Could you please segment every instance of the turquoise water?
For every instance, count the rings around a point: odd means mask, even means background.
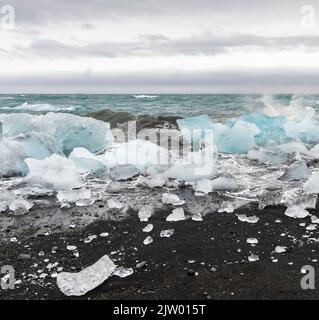
[[[66,112],[80,115],[84,115],[90,112],[106,109],[110,109],[114,111],[126,111],[135,114],[168,115],[178,115],[184,117],[206,114],[219,121],[227,120],[250,112],[267,110],[271,113],[280,112],[280,109],[295,108],[297,113],[298,108],[303,108],[307,106],[319,108],[319,95],[233,95],[229,94],[223,95],[151,95],[147,96],[121,95],[85,95],[81,94],[65,95],[0,95],[0,113],[24,112],[31,113],[62,112]]]

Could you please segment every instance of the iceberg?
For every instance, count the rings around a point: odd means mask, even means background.
[[[121,181],[130,179],[135,177],[140,174],[140,172],[134,165],[130,164],[126,165],[122,165],[111,167],[109,172],[111,179],[112,179],[116,181]]]
[[[292,181],[295,180],[302,180],[307,179],[310,177],[311,173],[311,171],[307,166],[305,162],[301,160],[298,160],[295,162],[289,167],[284,175],[280,177],[280,180]]]
[[[15,215],[23,215],[29,212],[29,211],[33,206],[34,205],[32,202],[22,199],[16,198],[18,199],[13,200],[9,205],[9,210],[15,212]]]
[[[209,117],[208,115],[200,115],[202,116],[197,116],[189,118],[176,120],[178,121],[177,122],[178,126],[181,131],[183,137],[194,146],[195,145],[199,146],[200,141],[204,139],[205,139],[206,135],[211,133],[214,127],[213,123]]]
[[[74,148],[81,147],[85,148],[91,152],[97,152],[105,148],[113,142],[113,136],[108,123],[91,118],[76,116],[76,115],[60,113],[48,113],[44,115],[32,115],[22,113],[18,114],[0,114],[0,121],[3,125],[3,133],[4,137],[13,137],[22,134],[28,134],[32,133],[37,134],[42,133],[56,140],[58,145],[65,155],[69,155]]]
[[[315,143],[319,142],[319,122],[315,118],[315,109],[310,107],[305,108],[305,113],[304,117],[301,121],[293,119],[288,121],[284,126],[287,136],[294,139],[298,139],[305,143]]]
[[[69,156],[69,159],[73,161],[76,165],[78,173],[101,173],[106,171],[107,169],[106,165],[101,162],[97,157],[86,149],[81,147],[82,148],[77,148],[73,149],[73,150]]]
[[[10,139],[5,138],[0,141],[0,176],[4,177],[8,177],[24,175],[28,174],[28,167],[24,161],[27,156],[24,149],[21,144]]]
[[[42,160],[32,159],[26,159],[25,161],[29,168],[29,172],[25,179],[32,186],[38,186],[55,190],[71,190],[77,188],[83,187],[83,182],[76,169],[76,165],[73,161],[55,154],[50,157]]]
[[[155,144],[148,141],[140,140],[135,140],[119,144],[114,146],[114,148],[100,157],[105,164],[110,168],[117,167],[121,165],[132,165],[136,167],[141,173],[147,173],[149,168],[155,168],[155,171],[161,171],[166,170],[170,162],[171,157],[169,151]]]
[[[284,126],[286,121],[286,118],[282,116],[277,116],[273,117],[267,116],[261,113],[251,113],[238,118],[242,121],[253,124],[259,128],[260,132],[255,136],[255,140],[258,145],[263,145],[281,141],[285,140],[287,137]]]
[[[224,153],[241,154],[245,154],[251,149],[256,146],[255,138],[260,132],[259,128],[254,124],[239,120],[231,127],[219,124],[219,126],[214,126],[214,143],[216,143],[218,151]]]
[[[83,296],[88,292],[94,289],[100,285],[111,276],[116,269],[116,266],[110,258],[106,255],[99,260],[94,264],[84,269],[78,273],[74,273],[62,272],[57,275],[57,284],[59,288],[65,295],[70,296]]]
[[[319,172],[317,171],[318,172],[313,172],[309,179],[308,180],[304,185],[303,189],[304,193],[309,194],[315,194],[319,193]]]

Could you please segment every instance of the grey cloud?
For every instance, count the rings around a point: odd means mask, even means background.
[[[132,73],[123,75],[107,74],[91,74],[89,78],[86,74],[71,74],[67,73],[39,75],[35,74],[24,76],[0,76],[0,92],[6,93],[23,92],[28,92],[39,93],[43,92],[68,93],[80,92],[85,93],[130,93],[143,92],[162,93],[316,93],[319,83],[319,75],[317,71],[309,72],[287,71],[278,70],[274,71],[252,72],[241,71],[233,72],[177,72],[173,73],[169,72],[155,73]]]
[[[257,47],[265,49],[294,49],[299,46],[305,50],[318,50],[319,46],[319,36],[313,36],[270,37],[264,37],[252,35],[231,34],[223,37],[210,34],[205,34],[172,40],[162,35],[143,35],[134,41],[126,42],[101,42],[84,45],[72,45],[53,40],[42,39],[33,41],[28,47],[17,46],[14,51],[27,53],[51,59],[63,57],[65,58],[88,57],[107,57],[152,56],[161,55],[165,56],[182,55],[213,55],[227,52],[231,49],[238,48]]]
[[[30,1],[20,0],[7,0],[6,3],[12,5],[16,8],[17,18],[17,22],[26,23],[59,23],[62,21],[75,21],[82,20],[86,21],[100,19],[114,19],[119,20],[128,17],[142,16],[152,18],[159,16],[190,14],[204,13],[211,12],[213,15],[220,12],[225,14],[234,13],[242,13],[244,23],[245,17],[252,16],[258,11],[261,17],[274,17],[279,15],[284,12],[288,15],[290,10],[299,14],[300,6],[305,4],[303,0],[281,0],[280,2],[275,0],[264,1],[246,0],[178,0],[174,1],[170,0],[79,0],[34,0]],[[307,4],[315,3],[315,0],[308,0]]]

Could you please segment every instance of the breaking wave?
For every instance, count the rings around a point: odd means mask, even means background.
[[[73,106],[55,106],[50,104],[44,103],[33,104],[31,103],[26,102],[21,105],[19,105],[15,107],[3,107],[3,109],[10,110],[32,111],[45,112],[53,112],[70,111],[70,112],[75,110],[75,107]]]

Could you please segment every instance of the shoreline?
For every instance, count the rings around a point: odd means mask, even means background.
[[[155,299],[159,300],[194,299],[198,300],[251,299],[319,299],[319,292],[315,290],[302,290],[300,286],[301,274],[301,267],[308,264],[318,268],[319,255],[316,242],[308,241],[305,235],[318,236],[318,231],[308,231],[299,225],[307,220],[292,219],[284,216],[284,207],[269,207],[259,211],[255,208],[243,207],[232,213],[211,213],[205,216],[203,222],[196,222],[189,219],[178,222],[168,222],[164,220],[171,211],[167,209],[158,212],[148,221],[154,225],[153,231],[148,234],[142,231],[147,223],[139,221],[137,215],[132,215],[121,221],[107,220],[98,220],[82,228],[76,228],[58,232],[46,236],[26,237],[18,237],[17,243],[3,242],[0,254],[1,265],[14,265],[17,280],[23,281],[14,290],[0,291],[0,299],[10,300],[15,299],[49,300],[72,299],[115,300],[146,300]],[[65,272],[77,272],[93,264],[105,254],[109,255],[116,265],[134,269],[134,273],[126,278],[112,276],[100,286],[82,297],[67,297],[58,289],[55,278],[51,278],[50,274],[55,273],[56,267],[49,271],[45,266],[58,262],[58,267],[62,267]],[[255,225],[239,221],[237,214],[257,215],[260,219]],[[169,238],[160,238],[159,232],[168,229],[175,229],[174,234]],[[75,257],[72,252],[66,249],[67,244],[77,246],[79,257]],[[275,246],[287,246],[287,252],[280,254],[274,252]],[[153,236],[154,242],[145,246],[142,241],[149,235]],[[245,241],[250,237],[258,238],[258,244],[253,246]],[[87,244],[82,241],[91,234],[98,237]],[[253,254],[258,255],[259,261],[249,262],[247,257]],[[144,261],[147,265],[139,269],[135,266]],[[31,256],[26,259],[18,258],[22,253]],[[98,234],[108,232],[109,237],[103,238]],[[55,254],[51,252],[54,246],[58,247]],[[44,273],[49,274],[44,278],[39,278]],[[271,256],[279,261],[273,263]]]

